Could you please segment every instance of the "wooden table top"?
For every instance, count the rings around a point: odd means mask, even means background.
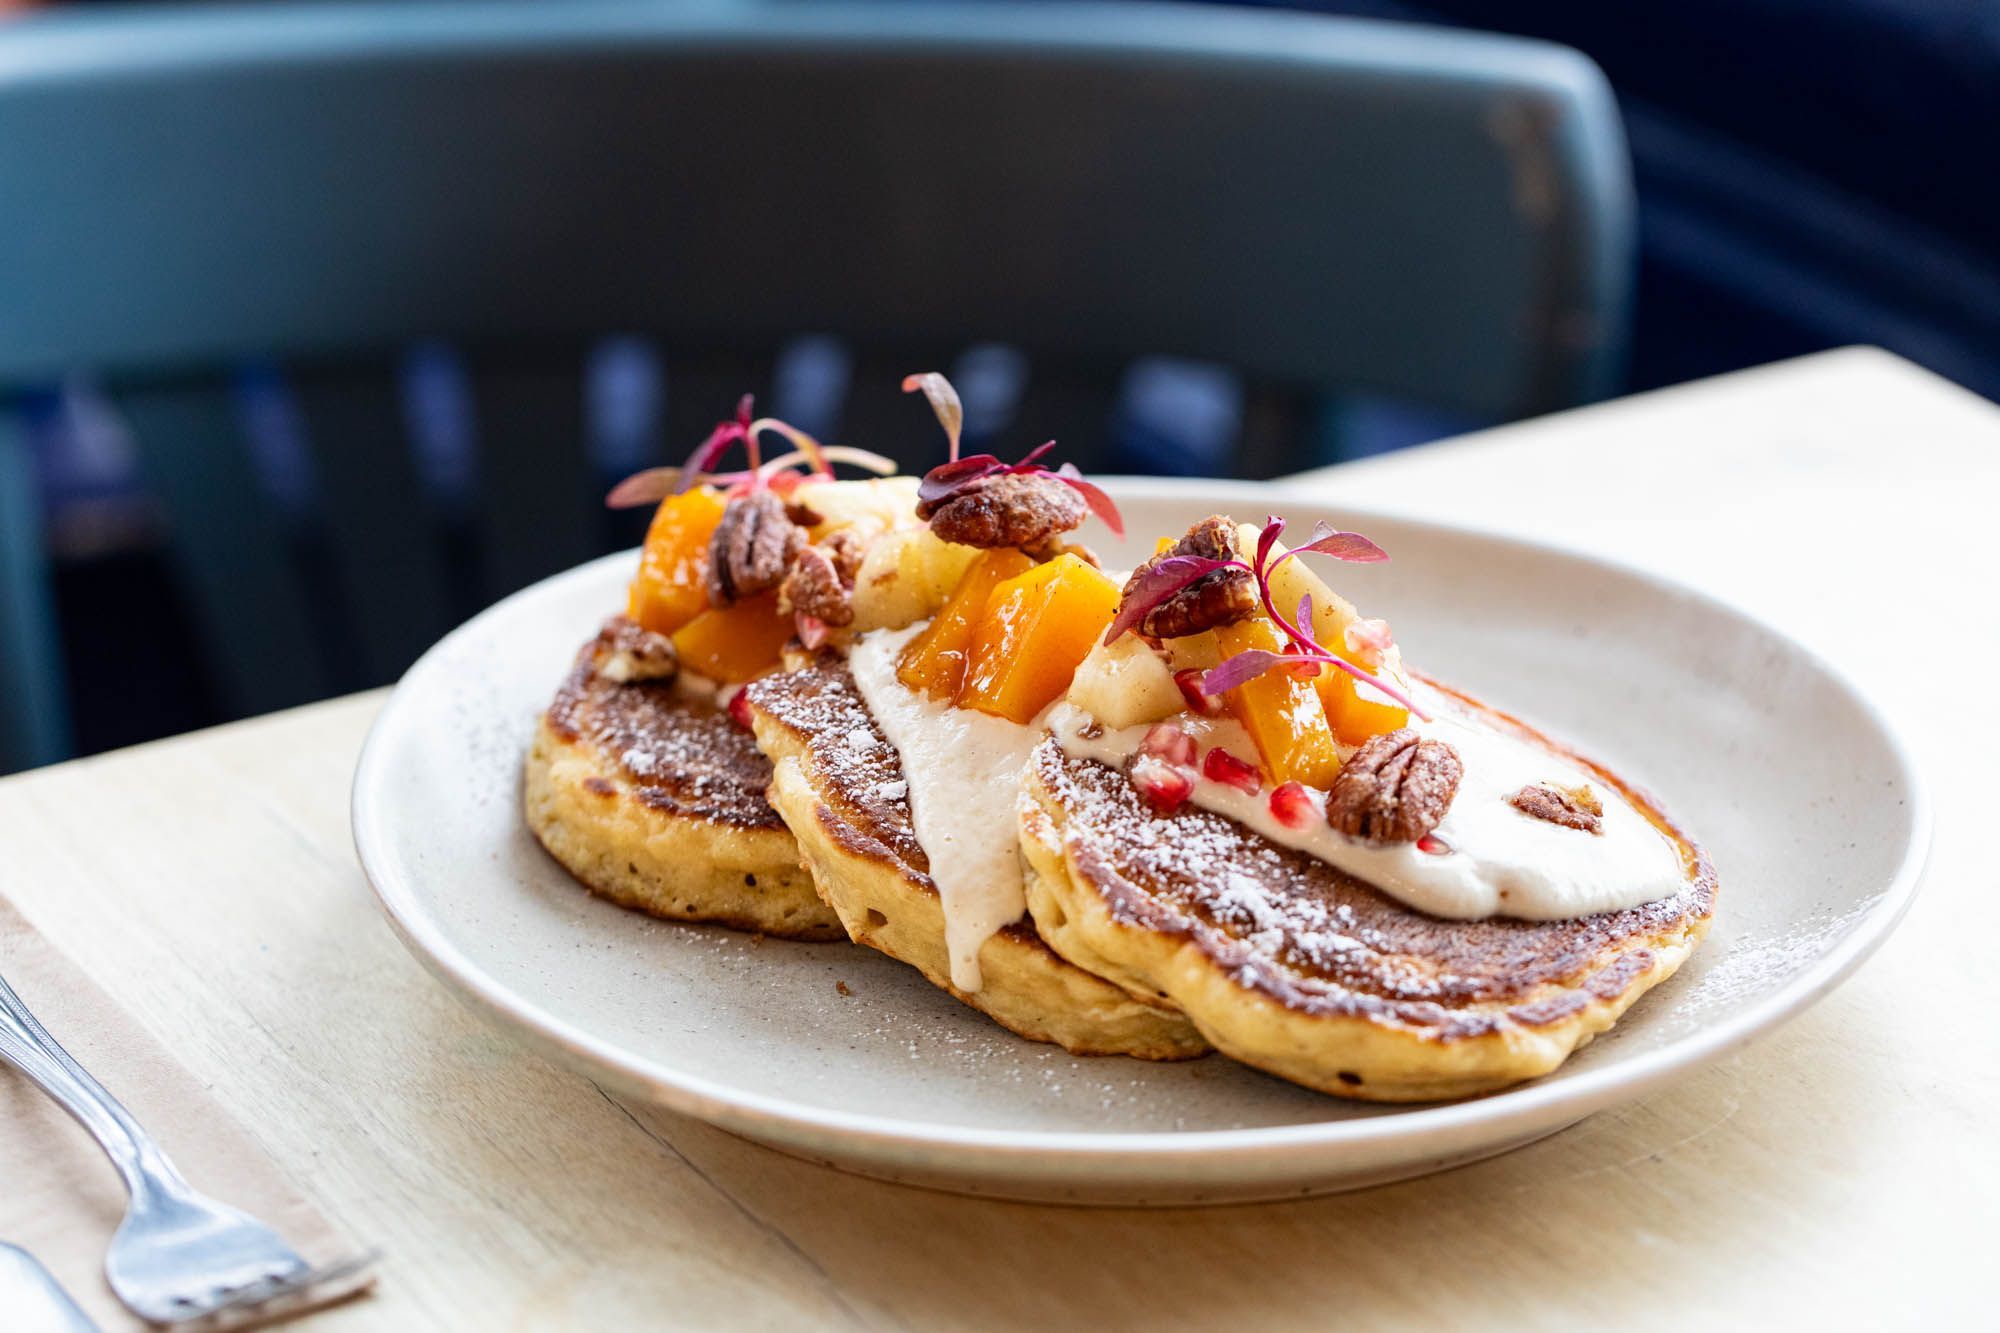
[[[1831,997],[1774,1035],[1653,1097],[1501,1158],[1425,1179],[1322,1200],[1215,1210],[1091,1211],[969,1200],[876,1183],[797,1162],[680,1117],[615,1102],[586,1080],[534,1058],[449,996],[396,941],[373,903],[348,841],[347,785],[377,692],[0,781],[0,882],[25,914],[171,1044],[334,1221],[387,1251],[379,1294],[310,1323],[326,1330],[682,1326],[860,1328],[1143,1326],[1154,1329],[1425,1325],[1678,1327],[1705,1314],[1784,1327],[1967,1326],[1992,1316],[1981,1275],[2000,1221],[2000,1083],[1979,941],[2000,938],[2000,873],[1979,854],[1977,829],[1999,801],[2000,675],[2000,409],[1883,353],[1853,349],[1676,388],[1287,482],[1352,503],[1530,534],[1653,568],[1735,601],[1814,645],[1892,707],[1933,783],[1940,823],[1928,885],[1898,935]]]

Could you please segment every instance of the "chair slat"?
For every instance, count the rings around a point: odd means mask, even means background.
[[[166,510],[175,567],[214,654],[211,664],[219,697],[228,712],[243,717],[324,697],[333,684],[314,634],[307,590],[285,521],[255,471],[244,445],[234,404],[225,384],[149,387],[114,396],[140,448],[146,471]]]
[[[598,551],[598,516],[603,490],[591,467],[584,444],[583,354],[580,346],[561,356],[519,354],[475,359],[471,371],[477,435],[477,534],[485,600],[491,601],[590,557]]]
[[[292,376],[293,393],[304,418],[319,477],[321,510],[329,532],[334,571],[353,613],[365,680],[372,684],[393,680],[453,623],[439,532],[439,512],[427,494],[410,449],[394,367],[386,362],[364,368],[305,371]]]
[[[56,761],[70,752],[70,738],[38,508],[35,477],[24,433],[16,419],[0,407],[0,773]]]

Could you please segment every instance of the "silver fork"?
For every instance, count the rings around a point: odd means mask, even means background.
[[[122,1174],[130,1202],[105,1259],[106,1277],[119,1300],[137,1316],[155,1324],[176,1324],[214,1316],[231,1323],[237,1315],[260,1320],[330,1303],[367,1286],[372,1253],[319,1269],[311,1266],[268,1226],[193,1189],[127,1110],[55,1041],[7,982],[0,976],[0,1057],[34,1081],[90,1132]]]

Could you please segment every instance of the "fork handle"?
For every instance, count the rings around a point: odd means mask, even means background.
[[[135,1198],[184,1193],[189,1189],[176,1168],[128,1111],[50,1035],[4,978],[0,976],[0,1057],[31,1079],[90,1132],[121,1174],[129,1194]]]

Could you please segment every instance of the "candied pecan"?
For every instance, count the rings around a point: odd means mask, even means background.
[[[1032,555],[1052,553],[1061,534],[1081,526],[1088,514],[1086,503],[1076,491],[1047,473],[989,475],[935,502],[919,502],[917,517],[928,520],[935,535],[944,541],[983,549],[1018,548]]]
[[[848,528],[830,533],[817,544],[829,557],[843,582],[852,586],[866,553],[866,543],[861,536]]]
[[[779,586],[796,554],[805,543],[805,533],[787,516],[783,501],[771,491],[762,489],[731,497],[711,540],[705,586],[711,606],[724,607]]]
[[[1058,548],[1058,554],[1071,554],[1093,568],[1103,570],[1103,562],[1094,549],[1084,543],[1064,542]]]
[[[608,620],[601,630],[593,649],[595,670],[604,678],[619,683],[671,680],[678,672],[677,653],[670,638],[642,627],[625,615]]]
[[[1248,569],[1234,568],[1213,571],[1184,587],[1146,613],[1138,627],[1140,634],[1157,639],[1179,638],[1240,621],[1255,613],[1259,604],[1256,582]],[[1225,560],[1237,558],[1235,522],[1222,515],[1211,515],[1192,526],[1174,545],[1139,567],[1125,586],[1125,595],[1133,594],[1147,570],[1169,557],[1186,556]]]
[[[1194,556],[1223,560],[1238,558],[1238,524],[1226,515],[1213,514],[1193,524],[1171,549],[1173,554]]]
[[[1602,804],[1588,785],[1567,789],[1540,784],[1525,786],[1508,798],[1509,804],[1527,815],[1565,827],[1597,834],[1602,832]]]
[[[1328,821],[1341,833],[1375,843],[1414,842],[1434,829],[1448,810],[1462,774],[1461,761],[1449,743],[1420,737],[1413,729],[1404,728],[1372,738],[1341,766],[1328,797]]]
[[[798,526],[809,528],[817,526],[825,521],[824,516],[803,501],[793,500],[786,505],[786,515]]]
[[[809,546],[801,550],[780,588],[779,605],[781,611],[812,616],[829,626],[846,626],[854,621],[851,578],[844,580],[833,556],[820,546]]]

